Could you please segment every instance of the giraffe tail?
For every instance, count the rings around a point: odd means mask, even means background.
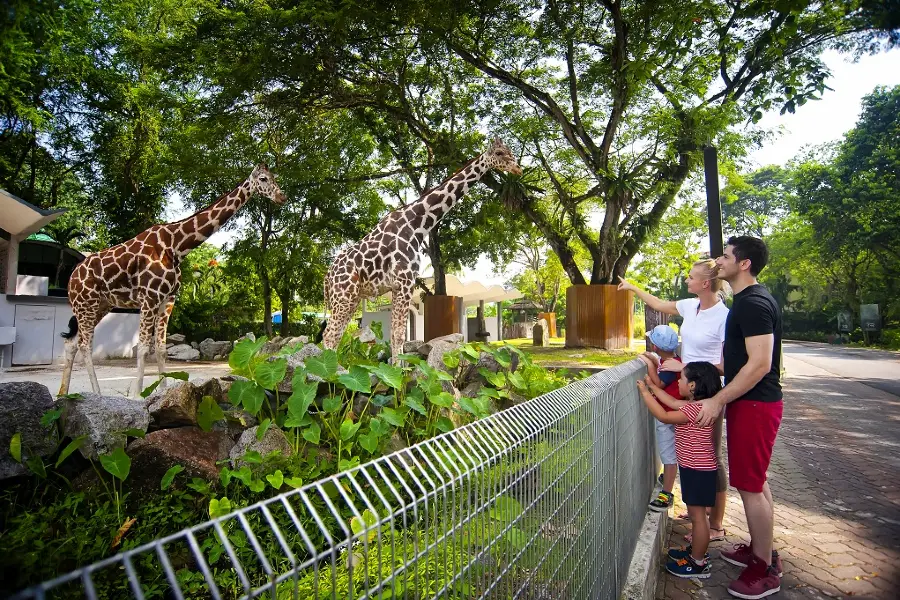
[[[61,337],[67,339],[71,339],[75,337],[78,333],[78,325],[77,318],[73,315],[70,319],[68,325],[69,331],[60,333]]]
[[[314,343],[318,344],[322,342],[324,335],[325,330],[327,326],[328,321],[327,319],[322,321],[320,328],[314,339]]]

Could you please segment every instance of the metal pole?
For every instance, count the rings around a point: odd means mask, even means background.
[[[721,256],[724,252],[722,222],[722,214],[718,175],[717,154],[716,148],[712,146],[705,146],[704,151],[704,164],[707,202],[708,224],[710,243],[710,256],[714,258]]]

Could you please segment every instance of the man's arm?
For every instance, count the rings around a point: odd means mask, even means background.
[[[648,382],[648,387],[655,397],[664,404],[675,410],[679,409],[688,403],[687,401],[676,399],[659,387],[651,382]]]
[[[689,418],[681,411],[666,412],[653,396],[642,381],[638,381],[637,384],[639,391],[645,403],[653,416],[661,422],[669,424],[684,424],[689,422]]]
[[[771,369],[774,346],[774,334],[766,334],[744,338],[745,345],[748,356],[747,362],[740,370],[731,382],[716,395],[701,402],[702,408],[695,422],[700,426],[709,426],[714,422],[725,405],[741,397],[756,385]]]

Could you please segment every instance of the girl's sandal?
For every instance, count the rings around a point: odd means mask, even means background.
[[[721,541],[725,540],[726,533],[725,528],[719,529],[710,528],[710,542],[717,541]],[[693,534],[689,533],[684,536],[684,538],[688,543],[692,543],[692,535]]]

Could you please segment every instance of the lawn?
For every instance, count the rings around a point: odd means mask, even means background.
[[[538,347],[533,345],[533,340],[526,338],[504,340],[500,343],[509,343],[530,354],[535,362],[543,366],[576,368],[583,367],[611,367],[630,360],[644,350],[643,340],[635,341],[630,350],[604,350],[596,348],[564,348],[565,338],[551,338],[549,347]]]

